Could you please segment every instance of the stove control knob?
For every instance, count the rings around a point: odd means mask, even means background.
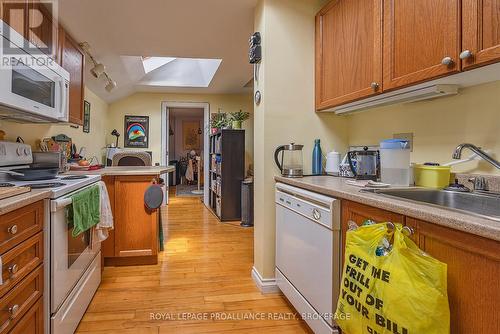
[[[24,148],[24,154],[25,156],[29,156],[31,152],[31,149],[29,147],[25,147],[27,148]]]
[[[22,156],[24,152],[24,149],[22,147],[18,147],[16,151],[16,152],[18,156]]]

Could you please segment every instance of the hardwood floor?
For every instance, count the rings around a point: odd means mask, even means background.
[[[76,333],[119,333],[123,334],[162,333],[311,333],[280,294],[262,295],[252,281],[250,274],[253,262],[253,229],[243,228],[237,223],[221,223],[204,207],[199,198],[174,197],[172,192],[169,206],[162,211],[165,236],[165,251],[159,254],[159,265],[124,267],[108,267],[104,269],[102,282],[78,328]]]

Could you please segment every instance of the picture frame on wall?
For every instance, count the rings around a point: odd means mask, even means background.
[[[84,103],[84,107],[83,124],[83,132],[86,133],[90,133],[90,114],[91,104],[87,101],[85,99]]]
[[[149,144],[149,116],[145,116],[125,115],[124,120],[124,130],[125,135],[124,142],[124,148],[148,148]]]

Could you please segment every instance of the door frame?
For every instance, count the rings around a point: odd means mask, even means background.
[[[168,114],[169,114],[168,109],[173,108],[199,108],[204,110],[203,130],[204,142],[204,154],[203,158],[204,162],[204,186],[203,201],[206,206],[209,202],[209,190],[207,185],[209,184],[209,138],[210,104],[206,102],[191,102],[169,101],[162,101],[161,106],[161,164],[167,167],[168,163],[166,153],[168,149],[168,121],[169,123]],[[167,191],[168,194],[168,177],[166,177]]]

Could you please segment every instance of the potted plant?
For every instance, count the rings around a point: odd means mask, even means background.
[[[237,112],[230,113],[230,119],[232,124],[232,128],[235,129],[241,129],[242,127],[242,122],[250,118],[250,113],[248,112],[244,112],[241,110]]]
[[[211,118],[210,122],[211,130],[212,134],[215,134],[218,130],[223,128],[227,126],[228,123],[227,114],[222,112],[220,110],[216,113],[211,114]]]

